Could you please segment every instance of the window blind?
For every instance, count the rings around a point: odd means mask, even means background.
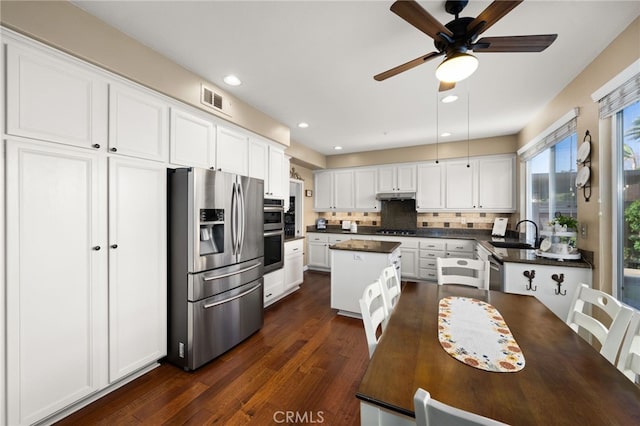
[[[620,86],[599,100],[599,114],[601,120],[616,113],[625,107],[639,100],[640,100],[640,72]]]
[[[564,124],[560,126],[555,130],[548,134],[534,145],[522,153],[519,152],[521,161],[527,161],[534,157],[541,152],[558,143],[570,135],[576,132],[577,126],[577,117],[575,117]]]

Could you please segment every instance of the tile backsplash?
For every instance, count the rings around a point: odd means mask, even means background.
[[[509,218],[508,229],[512,229],[517,218],[515,214],[500,213],[450,212],[440,212],[436,213],[417,213],[417,228],[451,228],[488,229],[492,229],[495,217],[504,217]],[[365,226],[381,226],[381,212],[321,212],[318,216],[326,219],[328,225],[340,225],[343,220],[356,221],[358,225]]]

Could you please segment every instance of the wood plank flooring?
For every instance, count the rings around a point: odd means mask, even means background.
[[[369,360],[365,335],[361,320],[339,316],[330,307],[330,276],[326,273],[307,271],[300,290],[266,309],[264,327],[250,338],[225,354],[194,372],[186,372],[168,363],[164,363],[158,368],[60,421],[57,425],[205,425],[212,424],[235,425],[302,424],[360,425],[359,403],[355,394]]]

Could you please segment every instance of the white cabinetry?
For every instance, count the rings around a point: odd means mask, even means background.
[[[337,309],[339,314],[350,316],[360,317],[360,310],[359,301],[366,286],[378,279],[384,268],[395,264],[398,260],[400,253],[399,248],[390,253],[364,252],[333,249],[331,253],[332,262],[331,277],[331,309]]]
[[[169,129],[169,108],[166,103],[159,99],[134,88],[118,84],[110,84],[109,89],[109,151],[124,155],[164,162],[168,161]]]
[[[264,275],[264,286],[263,301],[265,307],[277,301],[284,291],[284,270],[281,268],[274,271],[268,273]]]
[[[32,424],[100,389],[107,382],[107,304],[106,177],[104,159],[92,151],[7,141],[6,146],[7,258],[7,402],[8,424]]]
[[[507,212],[515,210],[515,172],[515,160],[513,155],[507,156],[481,157],[468,161],[446,161],[446,197],[445,208],[451,210],[475,210]]]
[[[166,355],[166,308],[167,304],[166,297],[166,168],[161,164],[146,161],[109,158],[109,365],[109,381],[113,382],[157,360]]]
[[[419,212],[424,211],[438,210],[444,208],[445,180],[445,165],[432,163],[430,164],[419,164],[417,167],[417,181],[416,208]]]
[[[269,146],[265,143],[250,137],[249,144],[249,171],[248,176],[253,178],[262,179],[265,183],[265,196],[268,189],[267,186],[267,182],[269,166],[269,159],[268,152]]]
[[[363,169],[355,169],[354,172],[354,200],[355,210],[362,211],[380,211],[380,202],[376,199],[377,185],[377,169],[373,168],[365,168]]]
[[[297,240],[289,241],[285,242],[284,275],[284,291],[286,292],[299,286],[303,281],[303,263],[304,239],[299,239]]]
[[[288,201],[289,183],[289,162],[287,157],[285,156],[284,151],[273,146],[269,146],[268,152],[269,154],[269,162],[268,179],[264,187],[269,189],[265,195],[271,198],[280,198]],[[288,202],[286,202],[284,206],[288,206]]]
[[[402,239],[395,239],[401,243],[400,251],[401,263],[401,271],[400,275],[402,279],[416,279],[419,275],[419,240],[415,238],[400,238]]]
[[[382,166],[378,168],[378,192],[416,191],[416,164],[408,164],[406,165]]]
[[[107,83],[80,66],[34,49],[15,45],[6,45],[7,63],[6,75],[7,117],[6,129],[8,134],[46,140],[85,148],[106,149],[107,141]]]
[[[473,209],[477,206],[475,205],[476,193],[475,187],[474,171],[477,166],[475,161],[468,161],[448,161],[445,163],[446,173],[446,200],[445,207],[448,209],[460,210]]]
[[[314,209],[317,211],[349,211],[354,209],[354,172],[351,170],[343,170],[339,170],[318,172],[314,174],[314,190],[316,195],[314,201]]]
[[[308,259],[308,268],[315,269],[326,270],[330,268],[328,245],[328,234],[316,233],[307,233],[308,247],[307,255]]]
[[[249,159],[249,146],[248,137],[241,133],[219,125],[216,128],[216,150],[216,169],[221,171],[239,174],[244,176],[248,176]]]
[[[419,278],[430,281],[437,281],[436,260],[438,258],[446,256],[446,240],[442,239],[420,239],[419,244]]]
[[[508,157],[482,158],[478,161],[478,208],[485,210],[497,210],[504,211],[515,210],[515,157],[509,155]]]
[[[535,296],[561,319],[565,321],[567,317],[570,304],[574,294],[580,283],[584,283],[591,286],[592,280],[592,270],[588,268],[571,267],[521,263],[504,262],[504,292]],[[526,271],[529,276],[534,275],[531,281],[524,275]],[[559,288],[558,281],[562,281]]]
[[[171,114],[170,163],[177,165],[207,168],[215,168],[215,125],[210,121],[181,110],[172,107]]]

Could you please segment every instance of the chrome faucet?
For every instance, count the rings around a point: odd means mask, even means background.
[[[524,219],[526,220],[522,220],[516,223],[515,228],[516,231],[518,231],[518,228],[520,224],[524,222],[528,222],[534,225],[535,231],[534,248],[538,248],[538,243],[539,245],[538,238],[539,238],[538,231],[538,227],[536,223],[534,221]]]

